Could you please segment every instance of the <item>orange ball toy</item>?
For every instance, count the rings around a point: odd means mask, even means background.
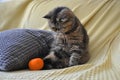
[[[28,65],[30,70],[39,70],[43,68],[44,64],[44,63],[43,59],[39,58],[35,58],[31,60],[30,60]]]

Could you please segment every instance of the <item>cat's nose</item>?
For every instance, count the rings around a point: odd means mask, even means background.
[[[60,30],[60,28],[57,28],[57,30]]]
[[[58,25],[57,28],[57,30],[60,30],[61,28],[62,27]]]

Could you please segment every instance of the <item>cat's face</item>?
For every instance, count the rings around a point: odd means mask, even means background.
[[[60,7],[56,8],[48,13],[48,14],[43,17],[46,18],[47,18],[49,23],[50,28],[54,31],[57,32],[58,31],[64,33],[70,30],[71,30],[72,27],[74,23],[74,17],[75,17],[72,11],[69,9],[65,7]]]

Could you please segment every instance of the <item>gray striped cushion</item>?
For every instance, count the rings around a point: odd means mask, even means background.
[[[0,33],[0,70],[9,71],[14,70],[23,69],[27,68],[28,63],[30,59],[38,57],[44,57],[49,51],[50,45],[53,40],[53,35],[52,35],[53,33],[51,32],[39,30],[20,29],[15,29],[13,30],[9,30],[1,32]]]

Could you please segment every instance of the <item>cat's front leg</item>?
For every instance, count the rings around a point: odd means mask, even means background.
[[[80,54],[79,54],[75,52],[73,54],[72,52],[69,62],[69,66],[71,66],[78,65],[81,57]]]
[[[49,53],[44,59],[45,65],[45,69],[47,69],[60,68],[62,66],[57,64],[60,64],[59,61],[60,57],[61,59],[61,54],[59,54],[61,50],[61,47],[59,46],[55,46],[57,47],[52,48]]]
[[[69,61],[69,66],[71,66],[78,65],[81,57],[80,53],[81,55],[82,51],[81,53],[79,46],[75,45],[71,45],[73,46],[70,48],[70,51],[71,55]]]
[[[87,50],[84,51],[82,50],[77,52],[76,51],[71,54],[69,61],[69,66],[71,66],[83,64],[87,62],[88,62],[89,58],[90,60],[90,55],[89,55]]]

